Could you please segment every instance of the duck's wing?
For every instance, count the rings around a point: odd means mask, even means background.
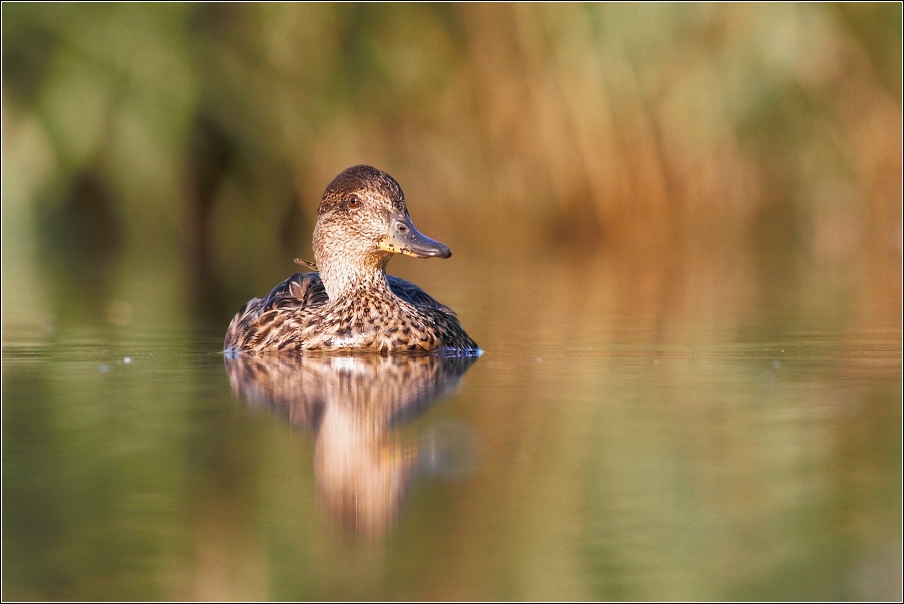
[[[308,272],[306,273],[296,273],[276,286],[262,299],[254,298],[241,307],[231,322],[226,334],[225,350],[241,348],[245,340],[253,339],[260,330],[261,319],[267,314],[271,315],[284,309],[301,310],[326,303],[328,298],[318,272]]]
[[[295,308],[302,308],[324,304],[329,300],[318,272],[307,272],[305,273],[296,273],[273,288],[269,294],[260,300],[261,312],[265,312],[270,309],[291,306]]]
[[[387,280],[392,291],[403,300],[417,306],[424,306],[438,310],[452,317],[457,317],[456,313],[450,308],[434,299],[419,287],[408,281],[392,275],[387,275]]]

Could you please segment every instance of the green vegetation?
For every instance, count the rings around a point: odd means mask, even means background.
[[[11,220],[4,231],[37,230],[40,249],[67,260],[60,270],[102,273],[133,248],[136,262],[147,263],[161,245],[176,246],[187,289],[183,295],[200,316],[222,320],[239,303],[286,272],[285,262],[307,249],[317,203],[331,177],[352,163],[372,163],[392,173],[405,188],[418,225],[476,254],[617,252],[644,258],[737,254],[756,247],[767,256],[790,254],[857,268],[901,254],[901,7],[895,4],[738,6],[482,5],[255,5],[7,4],[3,8],[4,215],[26,207],[24,221]],[[15,261],[6,245],[3,266]]]

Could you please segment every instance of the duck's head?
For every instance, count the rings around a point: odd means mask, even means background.
[[[319,205],[317,222],[314,231],[313,247],[315,258],[328,295],[332,298],[356,279],[375,270],[382,271],[394,253],[420,258],[436,257],[447,258],[452,254],[447,246],[420,233],[411,222],[401,187],[389,174],[370,166],[360,165],[347,169],[338,175],[328,186]]]

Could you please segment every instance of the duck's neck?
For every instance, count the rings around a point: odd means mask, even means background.
[[[354,263],[350,262],[332,263],[318,263],[320,276],[327,294],[332,302],[351,297],[360,299],[362,292],[370,292],[381,295],[391,294],[385,271],[385,262]]]

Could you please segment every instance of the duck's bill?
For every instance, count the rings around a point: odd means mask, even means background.
[[[447,258],[451,256],[451,251],[449,247],[422,234],[413,225],[410,219],[407,215],[403,217],[392,217],[389,232],[379,243],[379,247],[386,251],[421,258],[436,257]]]

